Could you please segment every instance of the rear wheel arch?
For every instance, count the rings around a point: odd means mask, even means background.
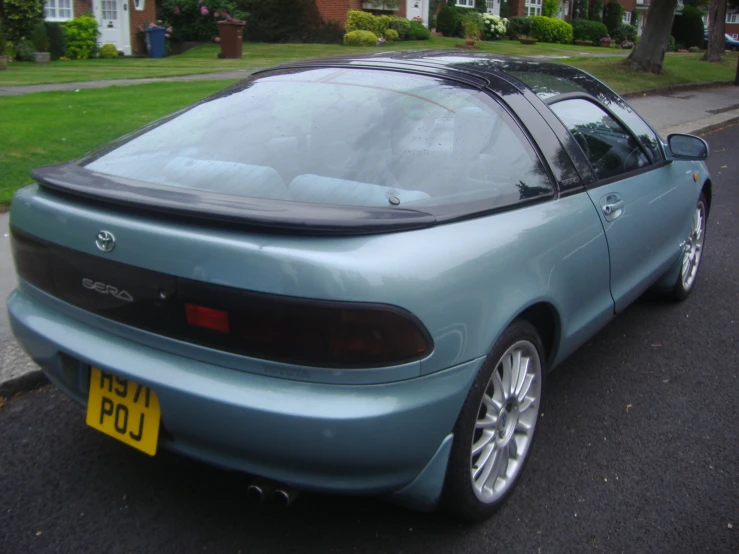
[[[561,335],[561,322],[559,314],[555,306],[548,302],[540,301],[528,307],[519,314],[515,319],[524,319],[531,323],[536,329],[542,341],[545,351],[546,367],[551,367],[551,363],[555,358],[559,344],[559,339]]]
[[[710,179],[707,179],[704,184],[702,189],[702,193],[703,193],[706,199],[706,205],[707,203],[706,209],[707,215],[711,215],[710,214],[712,203],[712,183]]]

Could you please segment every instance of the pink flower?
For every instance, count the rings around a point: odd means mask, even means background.
[[[219,12],[214,12],[214,17],[217,18],[219,17]]]
[[[203,16],[207,16],[209,12],[208,8],[205,6],[201,6],[201,13]]]
[[[165,37],[168,38],[170,37],[170,34],[169,33],[165,33]]]
[[[199,0],[198,3],[198,5],[202,4],[203,0]]]
[[[138,30],[141,32],[145,31],[144,30],[144,28],[143,24],[139,24],[138,26]]]
[[[149,27],[151,28],[155,28],[158,26],[154,23],[149,23]]]
[[[215,37],[215,39],[214,39],[216,43],[219,43],[221,39],[219,38],[221,37]]]
[[[172,27],[171,26],[166,29],[167,33],[172,33],[173,31]]]
[[[175,15],[179,15],[180,14],[180,10],[179,7],[175,7],[175,10],[174,8],[173,12]]]

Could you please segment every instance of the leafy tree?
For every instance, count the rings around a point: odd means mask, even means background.
[[[665,53],[668,47],[672,21],[678,0],[652,0],[648,12],[642,35],[640,40],[628,58],[626,63],[634,69],[654,73],[662,73]]]
[[[672,36],[674,36],[677,43],[682,44],[684,48],[699,47],[703,47],[704,35],[704,28],[702,20],[702,12],[696,8],[689,6],[685,6],[681,14],[675,16],[673,21],[672,32]]]
[[[31,35],[36,24],[44,20],[44,0],[4,0],[4,18],[6,31],[9,41],[16,42],[24,38],[30,39]]]

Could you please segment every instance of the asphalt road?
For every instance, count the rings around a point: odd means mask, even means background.
[[[454,552],[739,552],[739,379],[739,285],[739,221],[739,125],[707,136],[714,152],[709,164],[715,178],[714,199],[702,269],[695,293],[681,305],[643,297],[555,372],[549,380],[537,442],[525,473],[507,505],[494,517],[481,525],[465,525],[438,514],[417,514],[376,499],[302,495],[288,511],[274,512],[249,506],[244,495],[250,479],[165,453],[151,459],[84,426],[83,410],[49,387],[17,396],[0,408],[0,553],[34,552],[216,552],[221,553],[288,552]]]

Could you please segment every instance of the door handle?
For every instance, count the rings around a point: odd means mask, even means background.
[[[609,216],[624,208],[624,203],[621,199],[621,201],[617,201],[612,203],[603,204],[602,208],[605,215]]]

